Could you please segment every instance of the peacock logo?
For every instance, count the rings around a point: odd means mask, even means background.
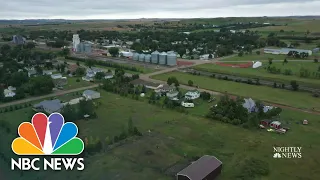
[[[84,149],[84,143],[80,138],[76,137],[78,133],[78,128],[74,123],[70,122],[65,123],[64,118],[60,113],[53,113],[48,117],[42,113],[36,113],[33,117],[31,121],[33,123],[25,122],[21,123],[18,128],[18,133],[20,137],[16,138],[12,143],[12,149],[15,154],[20,155],[77,155],[81,154]]]

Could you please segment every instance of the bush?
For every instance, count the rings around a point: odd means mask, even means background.
[[[226,76],[225,75],[223,79],[225,80],[228,80],[228,77]]]
[[[314,60],[314,63],[318,63],[318,59],[316,57]]]
[[[320,92],[314,91],[316,92],[313,92],[312,96],[317,98],[320,97]]]
[[[225,118],[224,116],[221,120],[226,123],[229,123],[230,121],[230,119],[229,118],[225,116]]]
[[[268,163],[259,159],[253,158],[252,158],[244,160],[245,161],[240,164],[236,167],[239,167],[240,168],[236,170],[237,174],[235,178],[236,179],[249,180],[253,179],[257,179],[257,177],[263,176],[267,176],[270,172],[269,165]]]
[[[222,120],[223,116],[220,114],[216,114],[215,117],[217,120]]]
[[[80,79],[76,79],[76,82],[80,82]]]
[[[209,77],[215,78],[215,74],[213,74]]]
[[[251,79],[248,79],[247,82],[247,84],[252,84],[253,83]]]

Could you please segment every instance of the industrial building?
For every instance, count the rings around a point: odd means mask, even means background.
[[[91,43],[90,45],[90,43],[86,43],[82,42],[78,44],[76,48],[76,52],[85,53],[92,53]]]
[[[172,51],[167,52],[169,53],[164,52],[160,53],[157,51],[155,51],[150,54],[144,54],[134,53],[132,57],[134,58],[131,58],[135,61],[139,61],[142,62],[155,64],[172,66],[176,66],[177,64],[177,54]]]
[[[19,35],[15,35],[11,38],[13,38],[12,41],[14,44],[25,44],[26,40],[25,38]]]
[[[73,49],[71,50],[76,51],[77,51],[77,48],[80,43],[80,39],[78,34],[74,34],[73,37]]]
[[[311,50],[295,49],[288,48],[274,49],[266,49],[268,48],[264,49],[264,53],[273,54],[282,54],[286,55],[291,51],[297,51],[299,53],[304,53],[302,52],[309,54],[309,56],[312,55],[312,51]]]

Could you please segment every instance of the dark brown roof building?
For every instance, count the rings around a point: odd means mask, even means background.
[[[222,162],[215,157],[213,156],[205,155],[178,173],[177,174],[177,180],[213,180],[221,173],[222,167]]]

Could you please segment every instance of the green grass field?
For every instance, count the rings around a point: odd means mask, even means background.
[[[300,92],[295,92],[287,90],[279,89],[275,89],[270,87],[262,86],[249,85],[230,81],[220,80],[208,77],[200,76],[195,76],[190,74],[179,72],[174,72],[153,76],[153,78],[162,80],[166,81],[170,77],[174,76],[178,79],[180,83],[184,84],[188,84],[188,80],[192,80],[194,84],[202,88],[215,91],[222,92],[226,92],[230,94],[253,98],[265,101],[270,102],[286,105],[299,108],[310,109],[314,108],[320,111],[320,103],[319,99],[312,97],[310,93]]]
[[[67,80],[68,80],[68,84],[64,86],[64,90],[76,89],[77,88],[89,86],[94,85],[93,83],[85,81],[82,80],[82,77],[68,77]],[[78,79],[81,81],[77,82],[77,80]]]
[[[319,154],[320,146],[317,138],[320,134],[320,124],[317,116],[285,110],[281,115],[281,121],[289,123],[291,129],[286,135],[280,135],[264,131],[250,130],[216,121],[212,121],[198,117],[183,114],[145,103],[105,92],[101,92],[103,97],[99,101],[103,103],[97,110],[98,118],[87,121],[81,120],[77,122],[79,129],[80,137],[111,137],[120,133],[130,117],[144,135],[142,138],[129,139],[120,146],[106,152],[102,152],[85,159],[85,170],[81,172],[74,171],[50,172],[25,172],[21,178],[18,173],[8,170],[10,165],[0,162],[1,172],[9,179],[32,180],[36,178],[50,180],[57,179],[84,180],[91,179],[148,180],[152,179],[163,180],[173,180],[173,177],[165,175],[167,169],[175,164],[180,166],[173,171],[178,171],[186,165],[184,156],[188,157],[199,156],[206,154],[213,155],[220,159],[224,163],[222,174],[219,179],[224,180],[235,179],[236,175],[243,173],[236,170],[245,160],[253,157],[267,162],[271,173],[266,177],[260,179],[290,179],[294,180],[303,179],[319,179]],[[1,152],[11,153],[10,143],[16,136],[15,131],[21,122],[30,120],[24,119],[31,109],[22,109],[14,112],[1,114],[0,120],[9,122],[12,131],[9,135],[1,130],[0,134],[3,138],[0,148]],[[273,146],[302,146],[302,159],[273,159]],[[304,126],[295,123],[304,119],[309,119],[310,125]],[[153,151],[152,155],[147,155],[145,151]]]
[[[309,69],[310,72],[317,72],[320,65],[320,63],[306,62],[291,62],[284,64],[281,62],[275,62],[271,65],[279,69],[283,72],[287,69],[291,69],[293,75],[288,76],[281,74],[274,74],[270,73],[264,68],[268,66],[268,62],[263,62],[263,67],[257,69],[249,68],[241,68],[225,67],[214,64],[210,64],[200,65],[193,67],[193,68],[198,70],[211,72],[228,74],[251,78],[256,78],[288,84],[289,84],[291,80],[295,80],[299,83],[305,85],[316,88],[320,88],[320,82],[318,79],[304,78],[299,77],[300,68],[304,68]]]
[[[297,59],[290,57],[285,56],[287,55],[282,55],[266,54],[262,52],[260,53],[262,54],[258,55],[256,53],[256,51],[255,51],[251,53],[253,54],[245,54],[242,56],[241,57],[237,55],[235,56],[223,59],[222,61],[252,61],[265,60],[269,60],[267,59],[272,58],[274,60],[285,60],[283,59],[292,60],[313,60],[317,54],[316,55],[312,55],[305,59]],[[269,47],[272,48],[278,49],[277,47]]]

